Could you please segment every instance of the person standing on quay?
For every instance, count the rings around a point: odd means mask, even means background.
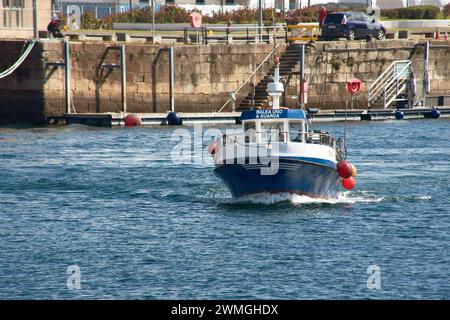
[[[227,26],[226,31],[227,37],[231,32],[231,27],[232,23],[231,18],[228,18],[227,22]]]
[[[319,25],[321,28],[323,24],[328,13],[325,6],[322,6],[319,11]]]
[[[51,22],[48,24],[47,29],[48,32],[50,37],[53,38],[63,38],[63,36],[61,32],[61,22],[58,17],[54,14],[53,14],[51,18]]]

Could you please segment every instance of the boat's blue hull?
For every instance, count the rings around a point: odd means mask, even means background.
[[[338,174],[335,168],[331,166],[291,159],[279,159],[279,168],[277,173],[273,175],[261,175],[261,165],[237,164],[227,164],[216,167],[214,171],[217,176],[223,181],[230,191],[233,197],[238,198],[247,195],[262,193],[286,193],[304,195],[315,198],[321,198],[328,199],[338,197],[341,189]]]

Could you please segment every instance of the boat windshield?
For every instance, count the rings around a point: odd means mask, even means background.
[[[289,125],[289,137],[290,141],[295,142],[303,142],[304,138],[304,134],[303,133],[304,131],[303,126],[303,122],[301,121],[298,121],[294,122],[290,122]]]
[[[280,121],[281,122],[273,122],[261,123],[261,138],[262,142],[285,142],[285,136],[284,123]]]
[[[256,142],[256,123],[254,122],[246,122],[244,127],[245,135],[245,142],[248,143],[252,143]]]
[[[256,130],[256,126],[255,122],[246,122],[244,128],[245,131],[252,130]]]

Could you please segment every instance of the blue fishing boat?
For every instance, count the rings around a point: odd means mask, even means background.
[[[272,107],[268,109],[250,110],[241,113],[242,128],[241,133],[223,135],[210,146],[210,152],[214,158],[215,166],[214,172],[228,188],[234,198],[263,193],[277,194],[282,193],[305,195],[309,197],[327,199],[337,198],[342,191],[342,183],[345,187],[354,182],[352,175],[356,174],[356,170],[351,164],[341,160],[345,160],[345,148],[342,140],[333,138],[328,132],[310,129],[308,115],[304,110],[279,108],[279,98],[283,90],[283,85],[279,81],[278,67],[276,68],[273,82],[269,83],[267,91],[273,98]]]

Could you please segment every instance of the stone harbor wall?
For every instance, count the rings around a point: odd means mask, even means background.
[[[356,99],[356,108],[367,108],[367,87],[395,60],[412,59],[420,92],[423,70],[423,46],[410,41],[391,40],[370,43],[362,42],[319,42],[308,46],[305,72],[310,87],[308,106],[324,109],[343,109],[350,97],[346,90],[346,80],[356,77],[362,80],[361,92]],[[174,92],[175,110],[181,112],[211,112],[219,110],[231,95],[252,73],[256,49],[256,64],[260,63],[274,48],[273,44],[228,44],[210,45],[178,45],[174,47]],[[47,115],[63,115],[65,111],[64,69],[45,65],[50,62],[63,62],[64,47],[62,42],[54,40],[44,40],[36,44],[28,58],[13,74],[0,80],[0,124],[25,122],[44,123]],[[89,42],[70,42],[72,110],[80,113],[121,112],[121,69],[102,69],[103,64],[120,64],[119,42]],[[169,58],[168,47],[143,44],[126,44],[127,112],[166,112],[169,107]],[[450,95],[450,58],[448,41],[433,41],[430,56],[431,95]],[[25,41],[1,40],[0,51],[0,69],[5,70],[17,60],[25,45]],[[298,65],[286,85],[285,103],[289,106],[295,106],[299,86]],[[273,65],[272,57],[263,66],[255,78],[257,83]],[[242,99],[252,90],[248,82],[241,90],[237,98]],[[282,43],[278,49],[279,55],[284,52],[286,45]],[[231,104],[224,110],[231,111]]]
[[[343,109],[350,98],[346,88],[346,82],[354,77],[361,80],[361,90],[355,101],[355,108],[364,109],[368,107],[367,100],[367,89],[395,60],[412,60],[413,70],[416,80],[417,98],[420,99],[422,92],[422,87],[424,63],[424,44],[411,41],[383,41],[370,43],[362,42],[321,42],[308,46],[305,72],[306,78],[309,84],[308,105],[314,107],[318,107],[322,109]],[[450,41],[432,41],[430,50],[429,65],[431,96],[450,96]],[[293,75],[290,80],[286,92],[286,105],[295,106],[297,102],[291,97],[298,96],[300,80],[298,75]],[[373,107],[382,106],[378,104]]]

